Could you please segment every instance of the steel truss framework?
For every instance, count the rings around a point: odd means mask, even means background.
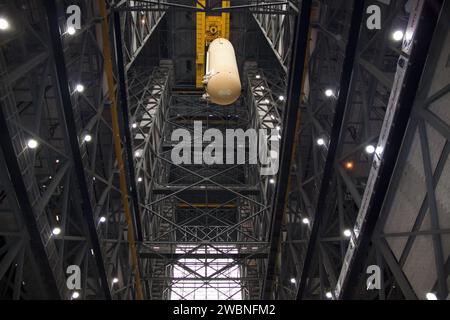
[[[267,298],[329,299],[333,298],[423,298],[427,291],[434,291],[433,286],[426,288],[422,286],[420,295],[412,294],[406,277],[399,270],[388,246],[370,252],[369,257],[359,249],[360,243],[355,243],[356,239],[370,238],[370,231],[360,229],[362,218],[357,219],[366,208],[362,207],[370,184],[368,179],[373,163],[372,157],[380,157],[379,148],[372,154],[367,154],[365,148],[369,145],[377,146],[383,123],[385,128],[389,123],[385,114],[390,98],[398,63],[403,66],[410,65],[399,60],[400,45],[390,39],[393,30],[405,29],[409,18],[410,24],[415,15],[428,14],[436,18],[423,18],[434,22],[439,14],[439,8],[432,12],[427,8],[424,14],[415,4],[409,8],[411,15],[405,11],[405,1],[392,2],[389,6],[381,5],[384,24],[382,29],[372,31],[362,27],[355,58],[351,65],[353,69],[348,95],[342,92],[345,79],[338,80],[337,75],[345,73],[345,49],[352,40],[348,39],[349,29],[341,27],[351,25],[350,21],[353,9],[351,2],[320,1],[313,7],[308,80],[304,89],[305,98],[301,107],[301,124],[297,129],[299,133],[296,160],[290,169],[291,178],[294,182],[290,187],[282,230],[288,230],[281,248],[282,264],[278,267],[275,282]],[[446,252],[441,249],[445,244],[443,235],[436,235],[433,247],[438,254],[436,259],[430,256],[424,264],[434,261],[440,285],[440,297],[447,297],[445,262]],[[380,263],[383,267],[383,290],[367,290],[365,280],[369,276],[365,273],[364,262],[368,265]],[[335,111],[340,104],[344,106],[341,127],[337,135]],[[429,40],[434,32],[430,26],[419,26],[416,37],[425,33]],[[364,258],[354,265],[349,266],[355,246]],[[362,281],[343,288],[342,281],[347,278],[347,273]],[[387,158],[387,151],[381,155],[382,161],[395,163],[395,158]],[[410,266],[410,281],[420,282],[420,275],[413,276]],[[328,87],[334,91],[334,95],[328,98],[323,94]],[[435,233],[442,234],[442,228],[435,219]],[[408,250],[412,247],[414,228],[409,239]],[[343,235],[345,228],[351,231],[350,239]],[[327,162],[331,160],[332,171],[326,171]],[[320,137],[325,143],[319,146],[317,142]],[[416,53],[412,61],[421,61]],[[335,153],[330,160],[330,151],[333,147]],[[371,248],[377,247],[378,241],[373,241]],[[324,184],[330,184],[326,192],[323,188]],[[414,90],[406,91],[412,98]],[[364,9],[372,3],[366,0]],[[406,257],[405,253],[400,263],[404,263]],[[397,170],[404,170],[400,163]],[[444,165],[445,159],[439,164]],[[389,180],[389,176],[382,178]]]
[[[448,16],[440,16],[435,37],[401,149],[400,144],[409,115],[407,110],[395,143],[400,151],[395,169],[375,171],[387,162],[394,164],[398,151],[386,147],[368,155],[364,148],[384,141],[396,92],[410,111],[414,102],[405,98],[417,89],[418,78],[407,78],[400,86],[401,72],[421,74],[428,41],[432,39],[434,25],[411,25],[415,13],[437,21],[440,8],[420,7],[428,1],[392,1],[388,4],[368,0],[356,7],[353,1],[312,1],[309,47],[296,48],[295,22],[301,14],[301,1],[232,1],[230,8],[210,7],[200,8],[175,1],[112,1],[115,14],[110,13],[111,39],[115,39],[114,61],[122,115],[120,138],[125,147],[126,173],[135,225],[141,224],[138,249],[140,273],[146,299],[186,298],[205,288],[215,288],[222,298],[324,299],[359,298],[375,299],[424,298],[425,292],[436,292],[440,299],[448,296],[448,160],[449,119],[445,103],[448,99]],[[96,1],[78,1],[82,11],[82,29],[72,36],[67,33],[65,10],[71,3],[55,0],[43,7],[44,1],[2,1],[14,28],[1,43],[0,180],[0,297],[8,299],[56,298],[71,299],[73,292],[66,287],[66,266],[79,265],[82,271],[81,298],[136,299],[135,279],[130,258],[117,163],[114,148],[111,107],[104,84],[104,63],[100,14]],[[174,76],[173,61],[163,59],[156,68],[138,60],[169,11],[244,11],[252,14],[285,74],[248,62],[242,70],[244,93],[240,101],[226,110],[199,100],[199,93],[173,90]],[[194,121],[201,121],[206,128],[281,128],[280,136],[293,135],[296,147],[291,167],[279,167],[288,173],[290,183],[282,186],[270,182],[278,177],[261,176],[257,165],[175,165],[169,156],[176,142],[170,136],[175,129],[194,130]],[[285,101],[292,101],[286,80],[295,50],[305,50],[306,59],[299,119],[293,131],[285,132]],[[373,3],[382,8],[382,30],[361,29],[357,16]],[[382,269],[382,290],[366,290],[366,266],[376,264]],[[288,197],[279,219],[279,236],[273,237],[274,198],[283,186]],[[390,40],[393,29],[406,29],[408,21],[414,33],[403,44]],[[421,40],[422,50],[409,49],[414,40]],[[26,145],[31,137],[39,143],[35,150]],[[416,184],[420,196],[412,195],[409,185]],[[84,85],[84,92],[74,90],[79,82]],[[334,90],[330,98],[323,94],[327,88]],[[450,12],[447,0],[441,12]],[[419,276],[416,268],[430,270]],[[342,234],[346,228],[352,233],[349,238]],[[62,230],[57,236],[52,232],[56,226]],[[212,272],[205,269],[216,264]]]
[[[65,11],[69,4],[63,1],[48,2],[44,7],[44,1],[6,1],[4,5],[11,18],[13,30],[1,48],[2,96],[2,121],[7,124],[2,129],[2,174],[0,282],[2,297],[15,299],[32,298],[52,298],[71,299],[73,292],[66,287],[66,267],[76,265],[82,269],[80,297],[85,299],[100,298],[130,299],[134,297],[134,277],[130,265],[125,222],[118,180],[117,162],[114,154],[110,107],[106,90],[103,85],[104,75],[99,9],[96,1],[80,2],[82,26],[72,37],[67,31]],[[145,25],[133,19],[136,35],[130,36],[131,47],[126,50],[129,65],[137,54],[154,25],[158,23],[158,13],[148,15]],[[28,139],[36,139],[38,146],[35,150],[27,146]],[[76,91],[76,84],[83,84],[83,92]],[[60,227],[60,233],[56,235],[53,230]]]
[[[262,235],[266,226],[267,206],[261,200],[259,194],[259,181],[250,181],[251,170],[256,170],[248,165],[178,165],[173,163],[170,156],[174,145],[178,142],[171,139],[172,132],[176,129],[184,129],[193,134],[193,121],[203,121],[203,131],[209,128],[213,128],[225,131],[225,128],[246,128],[250,117],[242,102],[226,109],[216,106],[207,106],[205,102],[200,102],[200,95],[178,95],[172,92],[168,101],[160,105],[157,117],[161,118],[161,128],[154,129],[161,135],[159,143],[149,150],[148,158],[154,159],[155,168],[150,197],[146,203],[148,225],[154,227],[144,240],[140,256],[152,265],[151,271],[147,275],[152,298],[172,298],[180,293],[175,289],[182,279],[173,279],[175,265],[185,271],[183,278],[201,280],[204,284],[193,291],[197,290],[215,281],[223,281],[230,278],[229,270],[238,266],[242,277],[231,281],[243,288],[242,296],[247,297],[257,294],[259,282],[256,271],[255,260],[264,257],[267,241]],[[219,261],[219,257],[228,258],[222,267],[211,274],[201,274],[188,266],[192,259],[197,259],[197,263],[207,266]],[[205,252],[212,250],[218,254],[205,259]],[[182,245],[189,246],[189,250],[180,251]],[[233,299],[229,294],[223,293],[226,298]],[[230,245],[234,253],[228,253]]]
[[[272,177],[260,177],[257,167],[248,165],[176,165],[171,160],[170,155],[176,141],[171,140],[173,130],[182,128],[194,132],[193,121],[203,121],[203,131],[209,128],[217,128],[223,132],[227,129],[236,128],[274,129],[280,125],[280,109],[284,102],[278,98],[283,94],[285,85],[282,75],[275,71],[265,70],[272,76],[268,77],[254,64],[248,64],[245,73],[245,97],[234,106],[223,108],[202,102],[198,93],[178,93],[172,90],[174,73],[170,61],[161,61],[161,65],[153,69],[138,63],[128,70],[128,90],[134,141],[133,154],[138,155],[135,163],[140,202],[145,204],[142,208],[144,240],[140,249],[143,268],[143,277],[148,297],[152,299],[182,299],[202,294],[201,290],[217,289],[217,294],[225,299],[242,298],[257,298],[265,265],[259,261],[266,257],[268,232],[270,218],[268,206],[273,188],[269,181]],[[117,7],[117,11],[158,10],[147,1],[145,8],[134,5]],[[166,10],[191,10],[192,8],[179,8],[178,4],[169,5]],[[221,265],[213,270],[207,270],[213,264]],[[224,291],[223,285],[234,290]],[[215,252],[205,257],[205,252]],[[248,9],[235,6],[236,10]]]
[[[399,291],[403,297],[410,299],[425,299],[428,292],[435,293],[438,299],[448,299],[448,279],[449,275],[448,250],[448,211],[446,207],[448,188],[445,177],[448,173],[449,145],[449,118],[443,107],[448,98],[450,78],[445,73],[448,68],[448,58],[450,51],[448,40],[450,35],[448,25],[450,4],[447,0],[441,8],[429,8],[425,2],[424,7],[416,7],[424,17],[434,16],[432,25],[427,26],[410,23],[406,32],[410,32],[416,28],[418,42],[425,46],[430,38],[426,31],[436,30],[432,41],[420,84],[399,154],[391,183],[372,236],[372,246],[367,264],[379,264],[384,274],[392,274],[395,282],[387,278],[378,294],[379,299],[394,298]],[[340,279],[351,278],[351,273],[343,268]],[[407,41],[402,50],[408,53],[410,48]],[[412,52],[408,58],[415,63]],[[345,258],[351,257],[349,249]],[[418,274],[416,270],[428,270]],[[398,64],[401,71],[402,64]]]

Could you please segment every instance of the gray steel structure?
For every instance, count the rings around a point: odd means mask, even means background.
[[[291,1],[231,0],[231,8],[223,9],[219,1],[211,1],[206,8],[199,8],[196,1],[115,1],[109,3],[110,32],[121,113],[120,125],[129,194],[138,244],[139,268],[145,299],[184,299],[206,288],[216,290],[223,299],[425,299],[425,293],[434,292],[440,300],[448,298],[449,256],[449,112],[449,1],[353,1],[341,0]],[[82,269],[81,299],[135,299],[136,295],[120,188],[103,64],[101,21],[97,1],[3,1],[0,7],[10,21],[11,30],[1,30],[0,51],[0,299],[72,299],[73,291],[66,286],[67,266],[78,265]],[[293,152],[289,162],[281,163],[278,176],[260,176],[258,165],[247,163],[236,165],[180,165],[172,162],[170,154],[176,142],[170,137],[176,129],[194,130],[194,121],[203,121],[203,129],[280,128],[280,139]],[[231,11],[230,39],[235,47],[243,88],[242,97],[232,106],[220,107],[201,100],[201,92],[194,89],[195,67],[195,13],[202,10],[212,13]],[[82,28],[73,35],[66,33],[67,7],[73,3],[81,7]],[[369,5],[381,7],[382,29],[370,31],[366,26]],[[367,290],[367,266],[378,265],[381,270],[381,290]],[[395,29],[405,30],[404,42],[395,42],[390,38]],[[299,120],[289,124],[288,113],[297,107]],[[298,18],[309,15],[309,36]],[[30,138],[39,142],[35,150],[26,145]],[[379,148],[369,154],[364,150],[369,144]],[[285,194],[282,207],[273,200]],[[327,88],[335,91],[329,98],[323,93]],[[84,92],[75,91],[78,83],[84,84]],[[56,226],[62,230],[58,235],[51,232]],[[302,76],[303,92],[296,81]],[[308,46],[298,44],[307,36]],[[350,237],[342,233],[348,228]]]

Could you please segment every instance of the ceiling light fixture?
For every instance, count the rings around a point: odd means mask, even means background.
[[[325,145],[325,140],[322,138],[318,138],[316,142],[317,142],[317,145],[321,146]]]
[[[84,91],[84,86],[81,84],[77,84],[75,88],[76,91],[80,93]]]
[[[367,145],[365,148],[366,153],[371,154],[373,154],[375,151],[375,147],[372,145]]]
[[[85,142],[89,142],[92,141],[92,136],[90,134],[86,134],[83,138],[84,143]]]
[[[325,90],[325,95],[328,97],[330,97],[334,95],[334,91],[332,89],[329,89]]]
[[[27,141],[27,145],[30,149],[34,149],[37,148],[39,144],[38,143],[35,139],[30,139]]]
[[[5,30],[9,29],[10,25],[8,21],[9,20],[7,20],[4,18],[0,18],[0,30]]]
[[[403,39],[404,35],[403,31],[399,30],[396,30],[396,31],[392,33],[392,36],[393,40],[397,41],[401,41]]]

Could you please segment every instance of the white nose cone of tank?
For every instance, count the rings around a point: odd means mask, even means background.
[[[211,42],[209,46],[208,52],[206,82],[207,83],[206,90],[207,93],[211,102],[221,105],[229,105],[235,102],[239,98],[241,91],[241,84],[234,49],[230,41],[223,38],[218,38]]]

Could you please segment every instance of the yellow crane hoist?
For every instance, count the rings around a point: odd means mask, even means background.
[[[234,49],[229,40],[230,28],[230,13],[222,11],[221,15],[208,15],[203,11],[197,13],[196,20],[196,88],[206,87],[206,94],[203,96],[213,103],[221,105],[229,105],[238,99],[240,95],[241,86],[237,64]],[[198,8],[206,7],[206,0],[199,0],[197,4]],[[222,0],[222,8],[230,7],[230,0]],[[206,53],[207,46],[209,48]]]

